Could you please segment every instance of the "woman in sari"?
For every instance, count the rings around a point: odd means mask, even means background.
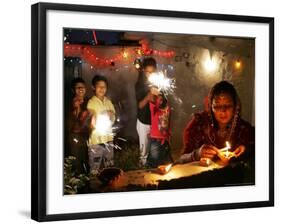
[[[221,81],[213,86],[208,97],[208,108],[203,112],[195,114],[191,120],[187,125],[184,131],[183,137],[184,143],[182,154],[178,162],[183,163],[202,160],[206,158],[215,161],[222,160],[226,166],[231,161],[254,161],[254,145],[255,141],[254,136],[255,132],[251,124],[241,118],[240,114],[241,112],[241,104],[237,93],[233,85],[226,81]],[[228,157],[223,156],[220,149],[227,147],[226,146],[226,142],[229,142],[231,147],[227,150],[234,156]]]

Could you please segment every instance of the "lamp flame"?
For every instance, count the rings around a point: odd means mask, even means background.
[[[172,166],[172,164],[170,164],[166,166],[165,169],[166,172],[169,172]]]
[[[158,172],[161,174],[165,174],[169,172],[172,166],[172,164],[168,164],[170,165],[162,165],[158,166]]]
[[[226,143],[226,147],[225,147],[219,150],[222,151],[220,152],[227,151],[232,148],[231,147],[231,146],[229,142],[227,140]]]

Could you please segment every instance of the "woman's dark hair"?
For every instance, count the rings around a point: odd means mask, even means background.
[[[241,107],[240,100],[236,91],[233,85],[230,83],[226,81],[222,81],[214,85],[209,94],[209,109],[211,121],[211,125],[215,127],[217,127],[217,123],[215,119],[214,120],[214,115],[212,109],[212,102],[214,98],[215,97],[221,94],[227,94],[232,98],[234,105],[234,113],[232,121],[230,125],[231,128],[229,132],[228,139],[230,139],[233,133],[240,115],[241,113]]]
[[[232,98],[235,108],[238,105],[239,101],[238,95],[233,85],[230,83],[226,81],[222,81],[220,82],[215,84],[211,90],[209,96],[209,107],[211,107],[212,103],[213,100],[215,96],[217,96],[221,94],[227,94]]]
[[[80,77],[76,77],[78,78],[74,78],[71,82],[71,88],[74,92],[75,88],[75,87],[77,83],[81,83],[85,84],[85,81]]]
[[[98,82],[101,81],[105,82],[107,87],[108,85],[108,79],[107,81],[106,77],[99,75],[95,75],[92,80],[92,86],[95,87]]]

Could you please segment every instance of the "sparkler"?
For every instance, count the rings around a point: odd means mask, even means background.
[[[153,86],[157,87],[159,91],[163,91],[164,93],[173,92],[173,91],[175,87],[175,80],[166,77],[163,72],[154,72],[156,73],[152,73],[149,77],[148,80],[151,84],[151,86]]]
[[[98,114],[95,125],[96,132],[100,134],[101,135],[113,134],[112,133],[112,123],[109,116],[106,114],[100,114],[99,116]]]

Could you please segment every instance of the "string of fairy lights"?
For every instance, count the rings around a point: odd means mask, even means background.
[[[97,47],[84,45],[80,44],[64,44],[64,57],[78,57],[82,60],[92,65],[99,67],[109,66],[113,66],[117,63],[125,61],[128,63],[132,63],[137,64],[136,59],[140,58],[144,56],[156,56],[166,58],[168,59],[174,57],[175,53],[173,50],[165,51],[158,50],[150,48],[147,46],[142,45],[141,47],[124,47],[118,52],[114,54],[109,57],[102,56],[98,54],[98,50]]]
[[[179,46],[172,46],[160,41],[159,43],[166,46],[169,50],[163,51],[165,50],[154,49],[150,47],[148,41],[140,41],[139,44],[140,46],[102,46],[91,44],[83,43],[77,44],[68,42],[68,33],[64,38],[64,54],[65,60],[67,60],[80,63],[84,62],[88,64],[93,68],[104,68],[110,66],[114,66],[117,64],[133,64],[136,69],[140,69],[141,65],[141,58],[148,56],[156,56],[157,58],[172,59],[172,58],[177,62],[185,61],[187,68],[190,64],[189,60],[190,56],[190,53],[185,52],[181,55],[176,55],[174,50],[171,49],[179,48]],[[210,57],[205,59],[202,63],[205,68],[207,72],[212,72],[216,70],[217,66],[216,60],[210,55]],[[100,47],[117,47],[118,51],[114,50],[111,52],[116,52],[108,56],[101,55]],[[241,58],[240,60],[239,58],[235,60],[234,65],[235,70],[241,70],[242,66]]]

